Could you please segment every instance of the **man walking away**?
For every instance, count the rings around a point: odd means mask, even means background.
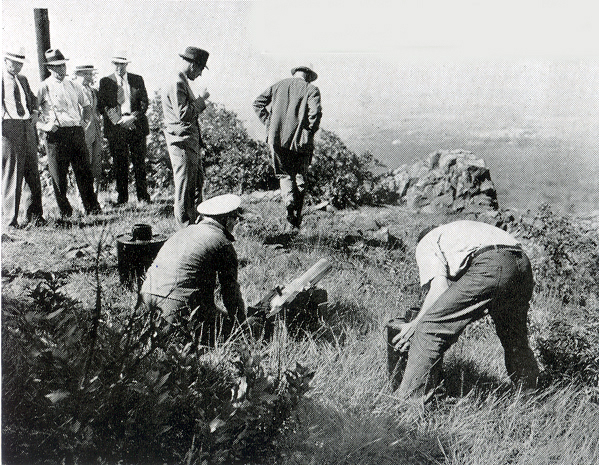
[[[162,100],[165,128],[165,136],[173,171],[175,192],[174,205],[174,212],[177,223],[181,228],[195,223],[197,215],[196,207],[202,202],[202,192],[204,180],[204,174],[201,151],[203,147],[198,119],[199,115],[206,107],[206,100],[210,95],[205,89],[201,96],[195,97],[189,83],[201,75],[206,66],[209,53],[199,48],[190,46],[184,52],[179,54],[181,58],[180,68],[163,91]]]
[[[27,78],[19,74],[26,60],[23,47],[19,51],[13,50],[7,51],[4,56],[4,72],[2,78],[2,191],[3,202],[2,206],[3,226],[19,227],[18,220],[23,181],[28,185],[30,193],[25,199],[26,222],[33,225],[44,225],[41,184],[38,168],[38,140],[35,128],[38,114],[36,99],[31,90]]]
[[[302,211],[305,193],[305,184],[304,177],[312,158],[314,147],[314,136],[319,127],[322,115],[320,91],[312,82],[317,79],[317,74],[308,66],[299,66],[291,70],[292,77],[279,81],[264,91],[253,103],[253,107],[260,119],[267,129],[267,142],[270,148],[275,172],[280,181],[281,193],[287,212],[287,219],[292,228],[299,229],[302,219]]]

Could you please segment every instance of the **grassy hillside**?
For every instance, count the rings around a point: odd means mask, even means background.
[[[53,221],[45,228],[12,231],[2,237],[3,361],[3,463],[141,463],[133,458],[143,453],[144,463],[408,464],[587,464],[599,462],[599,403],[596,322],[599,315],[599,294],[592,270],[568,273],[565,266],[550,268],[551,240],[542,241],[528,230],[526,244],[534,263],[539,283],[531,306],[531,340],[545,368],[544,388],[536,395],[525,397],[510,388],[503,364],[503,352],[489,319],[470,327],[445,357],[445,396],[428,409],[400,402],[391,391],[386,372],[386,352],[383,329],[386,321],[404,308],[417,304],[420,298],[413,252],[415,238],[421,227],[448,219],[410,213],[396,207],[308,213],[302,233],[293,239],[283,235],[284,213],[278,201],[246,201],[247,217],[237,228],[235,245],[240,259],[240,280],[246,301],[252,303],[276,285],[284,284],[323,257],[333,262],[333,271],[318,284],[328,292],[329,305],[319,311],[318,321],[277,331],[272,341],[244,340],[261,362],[264,373],[283,373],[299,364],[314,372],[309,390],[282,423],[267,434],[271,441],[268,449],[259,448],[260,425],[271,424],[274,415],[247,410],[246,429],[235,444],[227,445],[228,436],[212,432],[211,455],[204,455],[196,443],[179,444],[184,436],[167,436],[184,422],[195,423],[187,409],[194,396],[209,392],[226,404],[228,381],[207,370],[199,379],[188,380],[182,353],[165,351],[163,356],[140,354],[147,374],[156,370],[150,389],[137,379],[138,392],[124,410],[110,413],[125,420],[118,431],[99,431],[107,409],[116,401],[110,397],[97,404],[99,393],[113,386],[99,385],[86,391],[86,402],[73,403],[78,388],[61,384],[63,379],[78,379],[73,360],[57,361],[56,347],[46,345],[44,350],[17,344],[31,336],[23,333],[48,304],[45,319],[35,327],[41,345],[57,333],[43,333],[45,325],[74,309],[77,323],[66,326],[63,342],[79,334],[74,328],[86,328],[75,345],[82,354],[88,349],[88,334],[99,333],[90,371],[123,352],[122,335],[143,333],[130,318],[137,294],[119,283],[115,237],[130,230],[134,223],[151,223],[154,233],[168,235],[175,230],[171,203],[158,201],[142,208],[134,204],[93,217],[76,218],[65,225]],[[553,232],[546,232],[545,238],[563,232],[563,251],[599,252],[595,237],[555,220]],[[230,355],[230,342],[221,342],[214,353],[197,353],[221,369]],[[369,233],[384,227],[398,240],[387,244],[365,240]],[[109,444],[124,447],[126,437],[154,447],[141,451],[104,449]],[[38,365],[34,363],[47,350],[54,354],[55,365]],[[51,423],[70,409],[74,424]],[[145,437],[148,418],[153,419],[159,435]],[[170,357],[177,362],[167,378],[161,375]],[[98,295],[102,301],[99,318],[94,317]],[[560,289],[578,289],[565,300]],[[20,330],[9,325],[22,315]],[[188,455],[168,455],[177,447]],[[109,377],[98,373],[98,383]],[[516,225],[525,234],[525,223]]]

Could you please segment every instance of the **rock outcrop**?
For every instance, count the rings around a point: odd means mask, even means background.
[[[471,151],[457,150],[448,151],[444,150],[431,153],[425,161],[418,161],[410,165],[403,165],[389,173],[381,179],[382,185],[386,183],[390,191],[397,193],[400,204],[405,204],[408,208],[418,211],[434,213],[439,212],[480,212],[498,209],[497,194],[488,169],[483,159],[476,158]]]

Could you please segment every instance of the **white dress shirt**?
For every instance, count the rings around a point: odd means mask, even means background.
[[[30,118],[30,114],[27,107],[25,93],[18,78],[5,70],[3,76],[5,90],[4,99],[4,110],[2,119],[21,119],[26,120]],[[14,86],[16,86],[21,97],[21,102],[25,113],[21,116],[18,115],[15,98],[14,97]]]

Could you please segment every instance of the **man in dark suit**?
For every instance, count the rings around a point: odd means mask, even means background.
[[[30,88],[27,78],[19,74],[25,61],[24,50],[18,51],[7,51],[4,56],[5,65],[2,81],[2,160],[3,226],[18,227],[18,219],[23,180],[29,186],[30,194],[25,200],[26,222],[34,224],[41,224],[46,223],[42,216],[42,195],[38,164],[37,146],[38,142],[35,126],[38,114],[36,100]]]
[[[299,229],[302,221],[302,211],[305,193],[304,177],[311,162],[314,148],[314,136],[319,127],[322,116],[320,89],[311,83],[317,79],[317,73],[307,66],[298,66],[291,70],[292,77],[280,81],[271,86],[255,99],[253,107],[261,121],[267,128],[267,142],[270,147],[275,174],[279,178],[282,198],[287,210],[287,220],[293,230]]]
[[[118,195],[117,204],[123,204],[128,202],[128,187],[129,153],[134,169],[138,201],[151,202],[147,189],[145,160],[147,148],[146,137],[149,133],[149,127],[146,113],[148,106],[148,97],[144,82],[141,76],[127,72],[128,61],[126,54],[121,52],[114,55],[111,60],[115,67],[115,73],[101,79],[99,84],[98,103],[104,118],[104,134],[109,143],[109,149],[113,159],[113,166]]]

